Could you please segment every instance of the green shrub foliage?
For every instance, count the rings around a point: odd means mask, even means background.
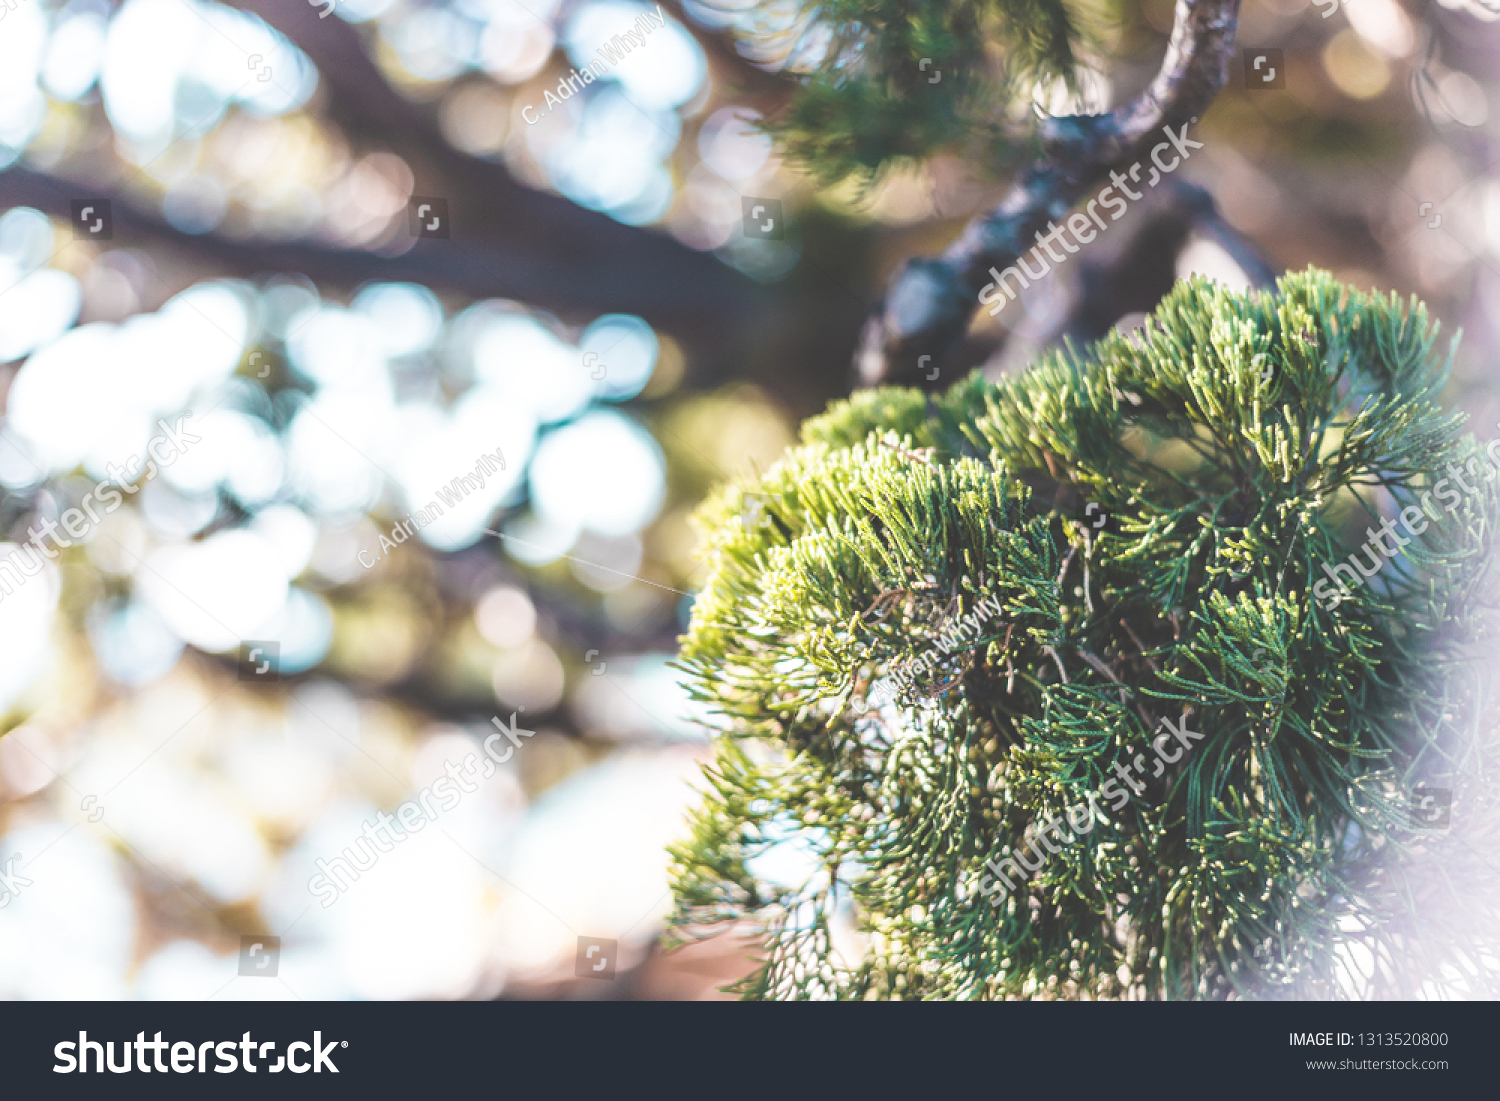
[[[1262,294],[1238,294],[1200,278],[1180,284],[1136,334],[1113,333],[1084,354],[1068,348],[997,384],[975,375],[938,397],[900,388],[860,393],[804,425],[801,442],[762,478],[722,488],[700,511],[709,572],[679,658],[693,693],[721,726],[689,837],[673,849],[677,936],[687,939],[750,920],[766,932],[764,959],[738,991],[752,998],[1412,996],[1429,983],[1495,996],[1498,873],[1478,855],[1495,849],[1493,770],[1500,760],[1473,654],[1496,598],[1491,552],[1500,486],[1483,449],[1438,402],[1451,358],[1421,305],[1362,294],[1309,270]],[[1136,770],[1138,791],[1120,808],[1096,794],[1161,736],[1168,722],[1200,735],[1165,768]],[[1423,533],[1370,550],[1366,531],[1410,508],[1426,511]],[[1453,801],[1448,829],[1415,828],[1411,800],[1446,790]],[[1046,858],[1007,894],[992,869],[1019,848]],[[1097,813],[1065,844],[1044,828],[1093,796]],[[1362,550],[1369,580],[1317,589],[1335,564]]]

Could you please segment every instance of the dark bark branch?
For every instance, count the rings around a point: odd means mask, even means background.
[[[113,207],[115,239],[166,244],[209,259],[215,267],[234,273],[301,272],[322,286],[350,288],[368,280],[408,281],[476,298],[508,297],[567,315],[583,316],[612,311],[631,312],[667,329],[721,328],[726,321],[747,319],[768,297],[754,283],[711,256],[676,245],[664,257],[649,245],[661,236],[638,231],[634,247],[597,247],[582,255],[524,251],[511,245],[463,240],[416,240],[401,252],[378,252],[299,240],[281,242],[184,233],[121,193],[101,191],[96,184],[76,183],[14,166],[0,173],[0,207],[30,206],[61,219],[70,219],[70,200],[84,196],[108,199]]]
[[[1146,196],[1142,204],[1151,203],[1139,225],[1131,229],[1129,236],[1110,242],[1103,241],[1085,257],[1079,257],[1079,275],[1071,306],[1056,324],[1035,339],[1039,347],[1052,347],[1066,339],[1080,346],[1099,340],[1123,315],[1152,311],[1175,283],[1178,256],[1194,231],[1222,246],[1257,288],[1273,284],[1277,273],[1254,244],[1222,218],[1208,190],[1176,177]]]
[[[319,70],[323,112],[356,142],[388,149],[405,158],[415,175],[415,193],[448,198],[458,249],[433,250],[447,242],[423,241],[395,263],[354,251],[339,256],[301,246],[276,246],[269,255],[247,258],[260,268],[288,267],[342,286],[366,278],[404,278],[473,295],[513,297],[569,316],[613,310],[636,313],[684,342],[696,384],[756,375],[756,343],[777,328],[768,319],[785,308],[785,289],[759,285],[711,256],[694,251],[661,231],[627,226],[556,195],[536,191],[516,181],[502,165],[455,149],[441,132],[433,106],[413,102],[390,86],[367,52],[364,31],[339,19],[319,19],[320,8],[297,0],[225,0],[260,17],[299,46]],[[764,73],[741,57],[734,71],[760,98],[782,93],[791,81],[781,74]],[[712,55],[727,64],[736,57],[728,35],[703,30],[684,17],[682,21]],[[498,267],[508,275],[499,281],[485,274]]]
[[[501,164],[465,153],[449,144],[437,122],[434,108],[408,99],[390,86],[368,55],[361,31],[337,18],[320,20],[319,9],[299,0],[225,0],[233,6],[256,15],[295,43],[317,67],[326,102],[326,113],[356,145],[385,148],[403,157],[415,173],[414,193],[448,198],[455,227],[463,228],[466,222],[485,236],[537,253],[571,256],[577,266],[617,264],[621,256],[636,255],[640,264],[668,264],[698,255],[662,232],[628,226],[562,197],[521,185]]]
[[[893,276],[883,302],[867,322],[855,360],[857,382],[866,385],[897,381],[915,385],[926,379],[918,364],[925,354],[939,364],[967,329],[990,267],[1006,268],[1035,243],[1035,235],[1060,219],[1116,166],[1140,156],[1164,126],[1180,127],[1204,111],[1228,79],[1240,0],[1178,0],[1174,27],[1162,67],[1148,89],[1132,101],[1104,114],[1051,118],[1041,125],[1042,158],[1020,176],[997,208],[971,222],[956,241],[939,256],[910,259]]]
[[[514,179],[502,165],[466,154],[447,143],[430,107],[411,101],[391,87],[367,54],[361,32],[341,19],[319,19],[320,8],[295,0],[226,0],[230,5],[256,15],[293,42],[317,68],[325,102],[323,111],[357,147],[381,147],[400,155],[414,171],[416,193],[453,199],[468,194],[485,198],[485,224],[517,245],[567,247],[577,240],[602,233],[606,239],[637,232],[558,197],[529,189]]]
[[[1196,193],[1196,203],[1193,207],[1193,228],[1222,247],[1245,273],[1254,288],[1268,287],[1274,284],[1278,271],[1253,243],[1223,217],[1211,195],[1207,190],[1183,181],[1178,184],[1178,189],[1185,195]]]

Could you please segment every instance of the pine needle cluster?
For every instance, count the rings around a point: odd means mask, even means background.
[[[1136,334],[1114,333],[1084,353],[1068,348],[997,384],[975,375],[937,397],[902,388],[860,393],[804,425],[801,443],[759,479],[722,488],[700,511],[709,571],[679,658],[692,692],[722,726],[689,838],[673,848],[677,935],[686,939],[750,921],[766,932],[764,960],[737,990],[750,998],[1185,998],[1495,994],[1500,963],[1500,836],[1493,778],[1500,754],[1475,649],[1491,629],[1500,475],[1439,398],[1452,360],[1421,305],[1357,292],[1312,269],[1264,293],[1239,294],[1199,278],[1179,284]],[[1094,829],[1055,849],[1012,893],[994,893],[994,863],[1036,841],[1042,823],[1081,805],[1156,737],[1164,722],[1182,722],[1202,737],[1119,810],[1102,805]],[[1380,518],[1425,506],[1430,524],[1370,579],[1330,605],[1312,590]],[[1433,505],[1431,489],[1454,466],[1473,489],[1452,510]],[[1445,829],[1412,812],[1429,792],[1452,799]]]
[[[921,162],[939,152],[953,153],[972,163],[1003,168],[1025,149],[1031,116],[1026,109],[1037,85],[1058,81],[1073,89],[1078,48],[1085,38],[1078,12],[1060,0],[961,0],[913,3],[908,0],[838,0],[804,4],[796,21],[799,33],[791,64],[804,70],[805,80],[771,130],[791,156],[809,166],[824,184],[852,179],[867,184],[889,165]]]

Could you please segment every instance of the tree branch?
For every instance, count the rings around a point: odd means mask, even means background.
[[[1105,242],[1079,259],[1078,279],[1071,306],[1035,342],[1042,347],[1052,347],[1066,339],[1083,346],[1102,338],[1119,319],[1129,313],[1150,313],[1175,283],[1178,256],[1194,231],[1222,246],[1258,289],[1273,285],[1277,272],[1256,247],[1220,215],[1209,191],[1176,176],[1143,198],[1143,219],[1124,237]]]
[[[462,226],[464,213],[488,235],[535,253],[571,256],[579,267],[617,263],[622,255],[635,255],[642,264],[665,263],[694,256],[693,251],[662,232],[625,225],[558,195],[532,189],[517,181],[502,164],[465,153],[449,144],[429,106],[412,101],[391,86],[369,56],[360,30],[339,19],[319,20],[320,8],[295,0],[225,0],[231,5],[257,16],[292,41],[315,65],[328,99],[326,114],[355,143],[386,148],[401,156],[414,171],[414,193],[448,198],[455,225]]]
[[[767,293],[708,253],[696,253],[671,241],[670,256],[654,255],[649,242],[667,240],[639,230],[635,247],[596,247],[583,255],[534,253],[505,244],[459,240],[418,240],[404,250],[379,252],[303,240],[271,241],[185,233],[122,193],[102,191],[97,184],[72,182],[14,165],[0,173],[0,207],[31,206],[59,219],[70,219],[70,200],[85,195],[112,202],[115,238],[155,240],[211,259],[216,267],[244,275],[273,271],[300,272],[321,285],[349,288],[370,280],[407,281],[476,298],[506,297],[574,316],[616,311],[635,313],[655,325],[676,329],[722,329],[728,319],[746,319],[766,303]]]
[[[913,385],[926,378],[919,359],[928,354],[939,364],[966,331],[991,267],[1009,267],[1051,222],[1060,219],[1115,166],[1139,156],[1163,126],[1182,126],[1204,111],[1228,79],[1240,0],[1178,0],[1173,31],[1161,69],[1148,89],[1132,101],[1104,114],[1050,118],[1041,125],[1042,158],[1017,179],[996,209],[974,220],[941,256],[909,259],[891,278],[885,298],[866,323],[855,359],[856,382],[865,386],[897,381]]]
[[[414,171],[416,193],[446,197],[451,203],[460,193],[481,196],[485,201],[486,226],[504,233],[511,244],[564,249],[576,240],[618,237],[636,231],[561,198],[524,187],[502,165],[466,154],[447,143],[429,107],[408,99],[392,88],[367,54],[361,32],[341,19],[320,20],[320,8],[289,0],[226,0],[230,5],[256,15],[295,44],[315,66],[327,100],[325,113],[357,147],[378,145],[400,155]]]

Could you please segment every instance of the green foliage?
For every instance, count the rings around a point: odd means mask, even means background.
[[[1003,166],[1024,148],[1032,90],[1037,83],[1058,80],[1073,88],[1076,48],[1081,36],[1077,14],[1062,0],[923,0],[839,0],[833,3],[804,3],[801,10],[803,53],[812,60],[805,83],[772,127],[789,153],[809,166],[825,184],[849,179],[869,182],[888,164],[919,161],[944,150],[985,165]]]
[[[1022,375],[994,385],[975,375],[939,397],[896,388],[858,394],[805,425],[801,444],[753,484],[724,486],[700,511],[709,568],[680,659],[694,696],[719,716],[722,733],[690,838],[674,848],[678,936],[691,938],[749,918],[768,930],[764,964],[738,988],[749,997],[1169,997],[1411,995],[1433,979],[1494,995],[1500,873],[1472,854],[1494,846],[1497,798],[1482,781],[1500,760],[1471,653],[1497,600],[1492,560],[1500,480],[1439,397],[1448,366],[1422,307],[1357,293],[1314,270],[1284,278],[1274,293],[1240,295],[1200,279],[1178,285],[1139,333],[1051,355]],[[1087,799],[1149,744],[1169,718],[1203,737],[1095,828],[1061,847],[994,907],[986,866],[1035,840],[1042,823]],[[1430,526],[1369,580],[1334,602],[1315,585],[1365,541],[1360,531],[1425,499]],[[1408,793],[1421,785],[1453,791],[1452,829],[1413,831]],[[1453,463],[1474,484],[1451,510],[1430,497]],[[956,647],[952,629],[966,618],[975,625]],[[980,602],[997,602],[999,615],[975,618]]]

